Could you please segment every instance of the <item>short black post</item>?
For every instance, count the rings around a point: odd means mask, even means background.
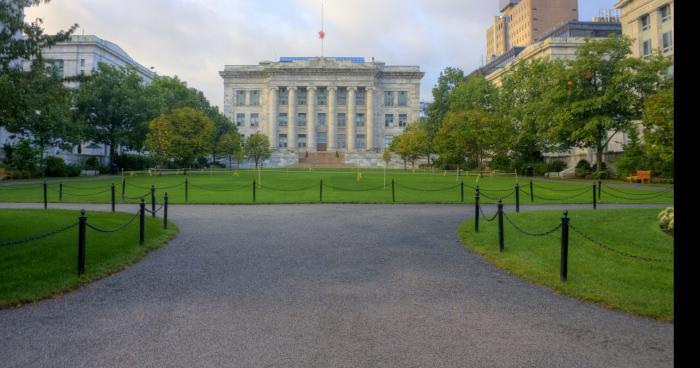
[[[479,232],[480,209],[480,194],[478,186],[477,186],[476,190],[475,199],[475,232]]]
[[[81,215],[79,218],[78,256],[78,276],[84,274],[85,268],[85,250],[86,232],[86,228],[87,218],[85,215],[85,211],[83,208],[81,211]]]
[[[560,279],[563,283],[567,280],[568,264],[568,247],[569,223],[568,210],[565,210],[562,218],[561,249],[561,256]]]
[[[47,209],[47,184],[46,179],[43,183],[43,192],[44,208]]]
[[[187,203],[188,201],[188,179],[186,176],[185,183],[185,199]]]
[[[597,196],[596,191],[596,184],[594,181],[593,186],[593,209],[595,209],[597,208],[596,197]]]
[[[319,191],[320,196],[320,201],[322,204],[323,200],[323,181],[324,180],[320,179],[320,188],[319,186],[320,192]]]
[[[153,184],[151,187],[151,211],[152,217],[155,217],[156,215],[156,208],[155,210],[156,205],[155,188]]]
[[[168,195],[166,191],[164,195],[164,199],[163,210],[164,210],[163,215],[164,222],[163,223],[163,228],[166,229],[167,229],[168,219]]]
[[[461,196],[460,196],[462,204],[464,201],[464,183],[462,179],[461,184]]]
[[[254,179],[253,184],[253,202],[256,202],[256,182]]]
[[[392,202],[395,202],[395,185],[393,177],[392,179],[392,183],[391,181],[392,187]]]
[[[534,202],[534,194],[533,185],[533,181],[534,180],[530,179],[530,196],[531,202]]]
[[[518,183],[516,183],[515,188],[516,209],[516,213],[519,213],[520,199],[520,188]]]
[[[115,212],[115,186],[113,182],[111,185],[111,208],[112,212]]]
[[[140,220],[139,241],[139,245],[143,245],[145,237],[145,202],[143,197],[142,196],[140,203]]]
[[[126,178],[124,176],[122,179],[121,197],[122,201],[123,202],[125,198]]]
[[[503,216],[503,204],[501,199],[499,199],[498,206],[498,216],[499,238],[499,251],[502,252],[504,248],[504,237]]]
[[[599,178],[598,183],[598,201],[602,200],[601,199],[602,186],[602,182]]]
[[[59,201],[63,202],[62,201],[62,196],[63,188],[63,184],[61,183],[59,183]]]

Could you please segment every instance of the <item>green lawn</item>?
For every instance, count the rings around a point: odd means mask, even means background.
[[[101,233],[88,228],[86,234],[86,250],[85,273],[81,278],[77,274],[77,248],[78,230],[77,226],[53,236],[23,244],[9,245],[0,245],[0,307],[7,307],[32,302],[65,292],[120,270],[143,257],[149,252],[163,245],[177,234],[177,227],[170,222],[167,230],[163,229],[162,219],[146,217],[146,238],[144,246],[139,246],[139,222],[138,218],[122,230],[114,233]],[[78,221],[79,212],[74,210],[4,210],[0,211],[0,244],[45,233]],[[103,229],[114,228],[130,220],[134,214],[99,212],[87,212],[88,223]]]
[[[220,171],[211,173],[204,171],[189,174],[188,201],[185,201],[185,175],[150,176],[143,173],[132,176],[127,174],[123,202],[136,203],[139,197],[148,194],[151,185],[155,185],[159,199],[167,191],[171,203],[236,204],[253,204],[253,180],[257,180],[256,203],[318,203],[320,199],[320,184],[323,179],[323,202],[342,203],[392,203],[391,180],[395,181],[394,200],[398,203],[461,203],[461,182],[464,181],[464,203],[473,203],[477,176],[457,176],[440,172],[388,170],[385,187],[383,169],[361,169],[359,181],[357,169],[263,169],[260,178],[255,170]],[[96,178],[69,178],[48,180],[48,202],[93,203],[107,203],[111,200],[110,185],[115,184],[117,202],[122,202],[122,179],[118,177],[100,177]],[[592,187],[579,182],[561,183],[534,179],[534,202],[530,201],[529,178],[519,178],[521,203],[590,203],[592,199]],[[650,189],[615,189],[605,186],[602,195],[603,203],[672,203],[673,192],[658,192],[658,185]],[[43,202],[43,185],[40,180],[0,183],[0,202]],[[493,203],[503,196],[505,203],[515,203],[514,187],[517,178],[509,176],[481,177],[478,183],[482,191],[481,203]]]
[[[609,307],[669,322],[673,321],[674,270],[672,262],[648,262],[619,255],[592,243],[570,229],[568,282],[561,282],[559,277],[561,253],[561,230],[543,237],[526,236],[519,232],[504,218],[505,250],[501,253],[498,248],[498,221],[488,222],[482,219],[479,232],[475,234],[473,218],[461,224],[459,233],[466,246],[484,257],[493,264],[536,284],[544,285],[564,294],[590,301]],[[661,209],[600,209],[596,210],[574,210],[569,213],[570,223],[586,235],[618,250],[634,255],[658,259],[673,259],[673,238],[660,230],[656,216]],[[511,220],[524,230],[534,233],[546,231],[561,223],[562,211],[539,211],[507,214]]]

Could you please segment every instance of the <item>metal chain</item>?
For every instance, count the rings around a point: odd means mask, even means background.
[[[554,198],[544,197],[537,194],[533,194],[534,198],[545,200],[550,200],[554,201],[561,200],[567,200],[575,198],[580,196],[590,191],[592,189],[586,188],[580,192],[572,196],[560,198]],[[529,196],[529,191],[528,194]]]
[[[629,195],[643,196],[656,195],[660,193],[666,193],[671,192],[675,189],[672,187],[666,188],[661,190],[656,193],[632,193],[623,191],[605,184],[604,186],[608,189],[622,194]]]
[[[116,232],[123,229],[124,228],[132,223],[136,217],[138,217],[140,213],[140,210],[134,214],[134,216],[125,223],[117,227],[110,229],[102,229],[93,225],[86,223],[86,226],[90,228],[99,232],[108,233]]]
[[[604,192],[605,194],[613,197],[618,199],[635,200],[654,199],[662,196],[666,194],[670,193],[670,191],[664,191],[657,193],[650,194],[644,197],[626,197],[614,194],[605,190]],[[642,195],[640,194],[636,194],[637,196]]]
[[[512,190],[508,195],[502,196],[498,198],[495,198],[485,194],[480,191],[479,195],[484,197],[492,200],[505,199],[509,197],[515,193],[515,190]]]
[[[234,187],[230,188],[209,188],[202,186],[196,185],[192,183],[189,183],[189,185],[195,188],[207,191],[225,192],[236,191],[245,188],[249,187],[252,183],[249,184],[247,183],[241,186]]]
[[[479,206],[479,210],[481,214],[481,215],[487,222],[491,222],[495,220],[497,218],[498,214],[498,212],[497,212],[489,219],[484,212],[482,206]]]
[[[145,197],[146,196],[150,194],[150,191],[147,192],[141,195],[133,197],[126,196],[123,198],[128,199],[140,199]]]
[[[436,189],[428,189],[416,188],[400,184],[397,182],[395,182],[395,185],[402,188],[415,191],[421,191],[430,192],[443,191],[453,189],[460,186],[462,184],[457,184],[449,187]]]
[[[573,225],[570,222],[569,226],[573,231],[585,239],[613,253],[626,257],[643,261],[650,262],[673,262],[673,259],[664,259],[654,258],[636,255],[631,254],[614,248],[599,241],[592,238],[579,230]]]
[[[533,186],[536,187],[543,189],[558,192],[568,192],[579,191],[583,188],[579,188],[561,189],[556,189],[540,185],[533,182]]]
[[[369,188],[357,188],[359,189],[353,188],[344,188],[324,183],[324,187],[327,187],[334,190],[343,191],[354,191],[352,192],[370,191],[377,190],[385,188],[385,186],[381,186]]]
[[[24,239],[8,241],[0,243],[0,247],[21,244],[49,237],[57,234],[72,228],[79,225],[76,222],[43,234],[32,236]]]
[[[522,233],[526,235],[533,236],[546,236],[551,234],[555,232],[560,229],[562,225],[558,224],[557,226],[550,230],[543,232],[537,233],[533,233],[525,230],[520,227],[514,223],[506,213],[504,213],[504,216],[509,223],[517,230]]]
[[[306,187],[303,188],[291,189],[275,188],[264,186],[260,184],[256,184],[256,186],[260,188],[265,189],[276,191],[292,192],[297,191],[303,191],[308,190],[312,188],[314,188],[318,186],[318,184],[316,184]]]
[[[110,188],[98,192],[86,193],[75,193],[67,192],[63,189],[62,195],[77,196],[82,196],[84,197],[91,196],[99,194],[103,194],[107,192],[111,191],[111,186]],[[59,192],[61,191],[49,187],[49,191],[50,190],[54,192]]]

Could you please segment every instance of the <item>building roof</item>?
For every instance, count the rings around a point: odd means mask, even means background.
[[[136,61],[130,56],[118,45],[112,42],[93,35],[72,35],[70,41],[61,42],[57,44],[74,44],[78,45],[83,44],[93,44],[110,52],[120,58],[126,63],[133,66],[142,73],[153,78],[155,77],[155,73],[151,70],[142,65]]]

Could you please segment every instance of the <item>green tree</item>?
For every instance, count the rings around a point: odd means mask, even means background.
[[[244,148],[247,156],[255,162],[255,167],[257,168],[262,165],[262,161],[263,161],[271,156],[270,148],[270,144],[267,136],[261,133],[254,133],[246,139]]]
[[[448,110],[453,112],[467,110],[478,109],[491,112],[496,110],[499,90],[490,82],[481,76],[472,76],[460,82],[451,92],[448,98]]]
[[[166,160],[173,160],[183,167],[191,167],[196,158],[207,154],[211,148],[211,140],[214,130],[213,124],[206,115],[199,111],[188,107],[176,109],[169,113],[163,114],[150,122],[145,144],[149,151],[162,162]]]
[[[643,120],[644,132],[644,151],[651,156],[668,163],[671,168],[674,158],[674,92],[673,85],[670,84],[658,92],[647,99],[644,106]]]
[[[437,85],[432,90],[433,102],[429,104],[426,111],[427,117],[426,127],[430,143],[428,155],[429,164],[431,159],[430,155],[434,152],[433,141],[441,125],[443,120],[449,109],[450,100],[450,96],[453,90],[466,79],[464,73],[461,69],[452,67],[446,67],[439,76]]]
[[[238,153],[243,151],[241,147],[240,136],[236,131],[229,131],[220,137],[217,142],[217,146],[221,153],[228,156],[229,163],[229,167],[232,167],[232,162],[233,158],[237,157]]]
[[[629,57],[631,40],[624,36],[619,37],[613,35],[606,39],[594,41],[589,39],[576,51],[576,58],[565,62],[565,67],[560,69],[557,75],[557,81],[548,95],[556,109],[553,117],[547,128],[548,135],[555,141],[570,146],[596,149],[597,172],[602,170],[602,157],[605,147],[618,132],[630,130],[633,120],[641,118],[644,98],[663,84],[664,76],[671,63],[669,59],[665,59],[659,54],[648,61]]]

